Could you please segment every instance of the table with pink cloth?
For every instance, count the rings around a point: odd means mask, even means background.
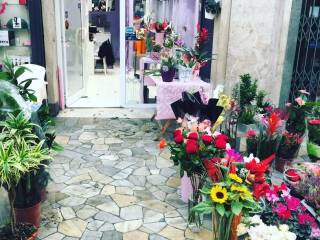
[[[181,82],[177,80],[172,82],[163,82],[161,76],[147,76],[147,83],[151,85],[152,81],[156,87],[157,104],[156,105],[156,120],[164,120],[175,119],[175,116],[171,108],[171,104],[176,101],[182,98],[182,93],[185,91],[193,93],[199,91],[204,101],[209,98],[210,88],[210,84],[203,81],[199,78],[185,82]]]

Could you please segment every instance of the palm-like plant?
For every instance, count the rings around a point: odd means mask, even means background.
[[[0,124],[5,127],[2,132],[2,136],[4,140],[0,144],[0,186],[3,186],[7,191],[10,204],[11,214],[11,228],[12,232],[15,232],[16,220],[14,210],[14,203],[16,195],[16,191],[15,188],[25,174],[37,170],[44,160],[50,159],[48,149],[43,148],[43,141],[35,144],[36,137],[31,132],[33,126],[19,115],[16,117],[10,116],[9,120]],[[11,134],[15,132],[15,136]]]

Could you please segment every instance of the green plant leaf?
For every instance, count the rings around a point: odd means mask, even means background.
[[[233,214],[238,215],[241,213],[243,206],[243,204],[242,203],[237,201],[233,201],[231,204],[231,209]]]
[[[217,204],[215,208],[220,215],[223,216],[224,216],[225,212],[225,208],[223,204]]]
[[[191,209],[193,210],[192,211],[203,214],[207,214],[212,213],[212,212],[214,208],[214,207],[211,201],[205,201],[200,203]]]

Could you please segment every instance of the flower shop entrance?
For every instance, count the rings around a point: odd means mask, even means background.
[[[320,95],[320,0],[307,0],[302,2],[301,14],[299,28],[295,58],[294,67],[292,77],[291,89],[290,94],[290,100],[294,100],[299,94],[297,90],[304,89],[310,93],[310,100],[314,101],[319,99]]]

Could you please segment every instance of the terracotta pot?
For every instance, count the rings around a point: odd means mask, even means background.
[[[28,208],[20,208],[22,209],[16,208],[14,209],[16,217],[17,222],[27,223],[31,223],[32,224],[36,227],[39,228],[40,226],[41,218],[40,213],[41,215],[41,204],[39,201],[39,203],[32,207]]]
[[[38,235],[38,231],[36,231],[36,232],[32,234],[33,235],[29,237],[28,240],[36,240]]]

